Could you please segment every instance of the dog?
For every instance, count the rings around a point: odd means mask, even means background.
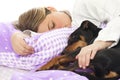
[[[88,20],[84,20],[86,21],[83,21],[80,27],[73,32],[70,36],[68,40],[68,44],[61,54],[60,56],[57,56],[52,59],[46,64],[39,68],[37,71],[42,70],[48,70],[52,69],[59,70],[67,70],[72,71],[78,74],[85,76],[90,80],[118,80],[120,77],[120,51],[119,53],[120,47],[120,43],[119,41],[118,45],[112,48],[108,49],[101,50],[97,52],[93,60],[90,61],[90,65],[86,68],[89,69],[93,72],[90,72],[80,69],[78,65],[78,61],[75,59],[76,55],[80,52],[81,48],[90,44],[91,44],[98,35],[98,34],[101,29],[99,28],[95,25],[89,21]],[[78,70],[82,70],[83,71],[78,71]]]

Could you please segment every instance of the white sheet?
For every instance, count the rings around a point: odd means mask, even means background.
[[[18,72],[25,73],[29,72],[25,70],[16,69],[14,68],[15,69],[3,66],[0,66],[0,80],[11,80],[12,75]]]

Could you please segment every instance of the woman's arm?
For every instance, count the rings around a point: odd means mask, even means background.
[[[118,42],[120,38],[120,30],[119,32],[120,26],[120,16],[119,16],[115,18],[114,18],[110,21],[109,21],[104,29],[100,31],[98,36],[95,41],[101,40],[104,41],[114,41],[114,43],[110,46],[108,47],[112,47],[116,45],[117,45]]]
[[[21,32],[16,32],[12,34],[14,35],[11,36],[11,41],[13,49],[15,52],[16,53],[20,55],[25,55],[30,54],[34,52],[34,50],[31,46],[27,45],[27,44],[24,40],[24,38],[27,36]]]

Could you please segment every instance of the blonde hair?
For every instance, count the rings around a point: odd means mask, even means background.
[[[48,13],[49,15],[50,11],[46,8],[42,7],[44,8],[33,8],[29,10],[26,12],[25,12],[19,16],[19,18],[16,24],[15,23],[16,28],[22,31],[29,29],[30,30],[37,32],[38,27],[40,23],[44,20]]]

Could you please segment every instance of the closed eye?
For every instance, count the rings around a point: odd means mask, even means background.
[[[51,30],[55,28],[55,24],[52,20],[48,25],[48,29]]]
[[[55,28],[55,24],[52,20],[52,25],[51,29],[54,29]]]

